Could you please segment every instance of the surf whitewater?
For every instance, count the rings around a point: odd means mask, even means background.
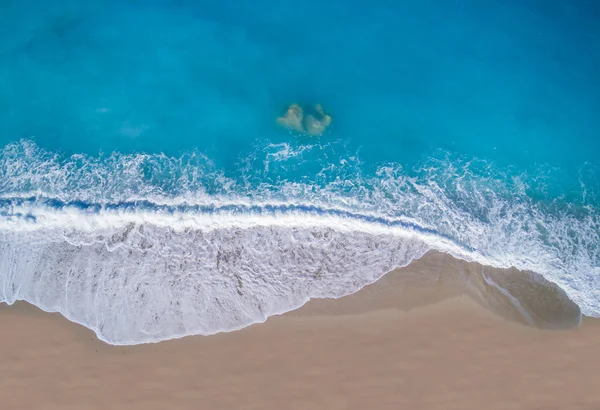
[[[366,169],[356,156],[336,158],[320,155],[329,148],[316,145],[267,144],[240,162],[236,173],[228,175],[199,152],[178,156],[115,153],[107,156],[63,155],[43,150],[28,140],[6,146],[0,153],[0,300],[10,304],[23,299],[47,311],[57,312],[95,331],[99,338],[111,344],[140,344],[191,335],[205,335],[235,330],[299,307],[312,298],[337,298],[355,292],[395,268],[404,266],[433,249],[493,267],[512,267],[532,271],[559,285],[587,316],[600,316],[600,222],[596,208],[590,204],[576,204],[541,198],[531,176],[509,174],[485,162],[438,155],[408,171],[393,163]],[[308,164],[320,168],[309,178],[293,171]]]

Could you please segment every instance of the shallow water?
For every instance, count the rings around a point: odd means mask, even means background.
[[[589,1],[401,1],[255,2],[127,1],[98,0],[89,2],[59,1],[43,6],[34,1],[7,1],[0,4],[0,147],[0,300],[25,299],[91,327],[110,343],[137,343],[235,329],[297,307],[312,297],[338,297],[352,292],[433,249],[485,265],[534,271],[562,287],[587,315],[600,316],[600,235],[598,159],[600,152],[600,51],[599,6]],[[287,130],[274,122],[293,103],[322,106],[333,122],[320,138]]]

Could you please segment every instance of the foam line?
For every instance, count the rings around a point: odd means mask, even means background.
[[[100,339],[113,344],[140,344],[196,334],[205,335],[235,330],[299,307],[311,298],[337,298],[354,292],[397,267],[405,266],[432,249],[495,268],[516,268],[537,273],[560,286],[587,316],[600,316],[600,219],[595,206],[535,200],[528,195],[524,176],[516,181],[487,165],[478,167],[449,161],[433,161],[411,176],[395,166],[378,167],[371,177],[351,166],[351,159],[339,166],[325,164],[318,180],[271,179],[264,173],[227,177],[207,161],[189,161],[157,155],[112,155],[106,159],[80,156],[65,158],[41,150],[27,141],[6,147],[0,154],[0,301],[26,300],[47,311],[55,311],[95,331]],[[270,162],[268,172],[286,175],[276,162]],[[286,160],[296,161],[300,155],[296,153]]]

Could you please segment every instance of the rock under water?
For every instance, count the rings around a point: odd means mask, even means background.
[[[288,108],[284,116],[280,117],[276,120],[278,124],[296,132],[303,133],[313,136],[318,136],[322,135],[332,122],[331,116],[325,113],[321,105],[317,104],[309,110],[305,110],[303,107],[296,103],[292,103]]]

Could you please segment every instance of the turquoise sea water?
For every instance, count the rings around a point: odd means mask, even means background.
[[[299,306],[312,297],[340,297],[435,248],[486,265],[532,270],[559,284],[587,315],[600,316],[600,29],[600,6],[593,1],[524,0],[326,1],[107,1],[7,1],[0,2],[0,161],[0,302],[24,299],[94,329],[102,339],[115,344],[132,344],[236,329]],[[291,103],[320,104],[332,118],[332,125],[319,137],[293,132],[275,123]]]

